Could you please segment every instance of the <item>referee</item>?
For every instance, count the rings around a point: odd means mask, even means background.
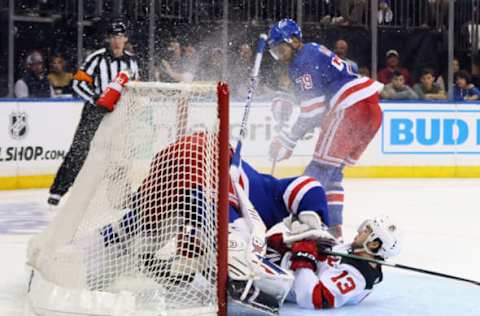
[[[70,188],[83,165],[88,153],[91,142],[107,110],[95,104],[97,99],[110,82],[115,79],[118,72],[125,70],[129,71],[131,80],[138,80],[138,64],[136,58],[129,52],[125,50],[125,45],[128,40],[126,27],[124,23],[118,21],[112,23],[109,27],[107,37],[108,47],[97,50],[88,56],[83,64],[74,76],[73,87],[74,91],[85,101],[80,120],[70,148],[56,175],[54,182],[50,189],[50,195],[47,203],[53,206],[57,205],[62,197]]]

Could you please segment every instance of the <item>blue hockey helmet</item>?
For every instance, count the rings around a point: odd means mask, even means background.
[[[294,36],[301,40],[302,38],[302,33],[301,29],[298,25],[293,19],[289,19],[285,18],[274,24],[270,29],[268,36],[267,42],[270,48],[271,47],[278,45],[284,42],[291,43],[293,35]]]

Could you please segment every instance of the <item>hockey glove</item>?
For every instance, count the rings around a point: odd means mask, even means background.
[[[129,80],[129,75],[127,71],[122,71],[117,74],[116,79],[109,84],[105,90],[96,101],[96,105],[100,106],[106,109],[110,112],[114,110],[120,98],[123,88]]]
[[[314,271],[316,270],[316,263],[319,258],[318,250],[317,248],[317,244],[315,240],[304,240],[298,241],[293,243],[291,248],[292,252],[291,263],[292,261],[290,268],[294,271],[301,268],[305,268],[310,269]]]
[[[313,211],[303,211],[298,215],[292,215],[284,219],[284,223],[288,229],[284,233],[283,240],[288,245],[293,244],[294,242],[306,239],[317,240],[322,240],[322,243],[335,245],[337,242],[333,236],[327,231],[327,227],[322,223],[318,214]]]
[[[290,138],[285,132],[281,132],[280,134],[273,139],[270,145],[269,154],[271,160],[275,161],[279,161],[284,160],[290,158],[296,145],[296,141]]]

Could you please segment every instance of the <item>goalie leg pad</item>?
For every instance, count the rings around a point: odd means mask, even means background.
[[[263,292],[249,281],[238,281],[230,280],[228,284],[228,291],[232,300],[243,305],[265,313],[271,315],[278,315],[279,313],[280,304],[276,298],[264,292]]]
[[[258,253],[253,253],[248,246],[249,240],[249,235],[243,231],[239,230],[237,225],[231,224],[230,227],[228,256],[229,272],[229,278],[233,281],[242,281],[244,285],[242,294],[235,294],[238,299],[243,302],[248,299],[252,287],[267,295],[273,297],[278,302],[278,306],[281,306],[293,283],[294,278],[292,273],[271,262],[263,256]],[[237,227],[237,229],[232,228]]]

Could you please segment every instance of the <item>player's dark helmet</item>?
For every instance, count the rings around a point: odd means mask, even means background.
[[[107,32],[108,35],[126,35],[127,31],[127,28],[124,22],[120,21],[113,21],[109,26]]]
[[[284,42],[291,43],[293,36],[301,40],[302,38],[302,33],[301,29],[296,22],[292,19],[283,19],[271,26],[268,36],[267,42],[270,48],[271,47],[278,45]]]

